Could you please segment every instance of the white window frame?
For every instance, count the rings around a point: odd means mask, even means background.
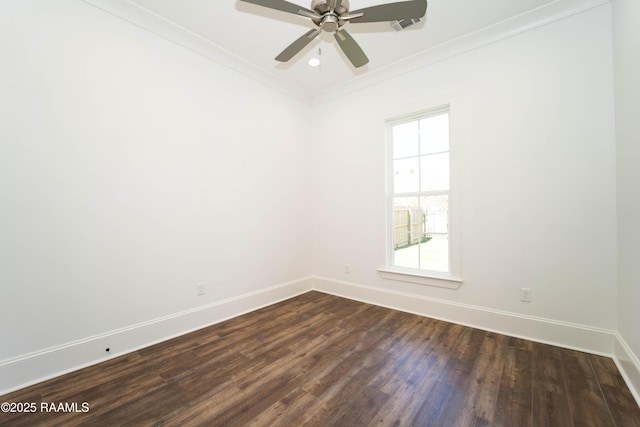
[[[454,110],[451,104],[447,104],[397,117],[386,119],[386,149],[385,174],[386,178],[385,211],[385,267],[377,269],[379,273],[384,279],[455,289],[459,288],[462,284],[459,240],[459,212],[458,181],[456,175],[456,142]],[[448,194],[449,212],[449,272],[443,272],[399,267],[393,266],[393,209],[394,187],[392,133],[392,126],[441,114],[446,111],[449,116],[449,141],[450,183],[449,190],[443,193]]]

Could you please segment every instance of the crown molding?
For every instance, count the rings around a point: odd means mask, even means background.
[[[284,78],[274,73],[270,73],[250,63],[234,53],[228,51],[206,39],[128,0],[82,0],[86,3],[117,17],[204,57],[216,63],[281,92],[310,106],[312,98],[310,93],[289,82]]]
[[[610,0],[555,0],[545,5],[457,38],[435,46],[411,56],[383,67],[375,69],[342,83],[312,94],[312,105],[317,105],[349,94],[383,82],[482,47],[538,28],[570,17],[610,3]]]

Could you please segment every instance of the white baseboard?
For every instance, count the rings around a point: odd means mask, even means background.
[[[616,341],[614,353],[614,359],[620,372],[624,378],[638,405],[640,405],[640,361],[630,348],[622,336],[618,333],[616,333]]]
[[[616,341],[616,331],[597,328],[498,310],[399,292],[316,276],[313,280],[313,288],[319,291],[360,301],[454,323],[534,341],[610,357],[614,354],[614,348]]]
[[[312,279],[308,277],[210,304],[109,332],[6,360],[0,362],[0,396],[21,388],[125,354],[255,310],[306,292],[312,289]],[[110,354],[105,353],[106,347],[110,348]]]

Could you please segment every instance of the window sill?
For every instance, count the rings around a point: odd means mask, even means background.
[[[393,280],[407,282],[417,284],[440,287],[451,289],[458,289],[462,284],[462,279],[450,276],[444,276],[430,275],[414,273],[410,273],[402,271],[386,269],[377,269],[378,272],[383,279]]]

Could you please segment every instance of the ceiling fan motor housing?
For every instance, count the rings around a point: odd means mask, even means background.
[[[338,30],[338,28],[345,24],[345,21],[340,19],[340,15],[348,13],[349,9],[349,4],[348,0],[343,0],[339,6],[331,14],[330,5],[330,1],[326,0],[312,0],[312,9],[323,17],[319,19],[312,19],[315,24],[323,30],[329,32],[334,32]]]
[[[316,11],[321,15],[329,11],[330,7],[330,0],[312,0],[311,9]],[[349,0],[342,0],[341,5],[336,8],[335,12],[337,15],[341,15],[349,11]]]

